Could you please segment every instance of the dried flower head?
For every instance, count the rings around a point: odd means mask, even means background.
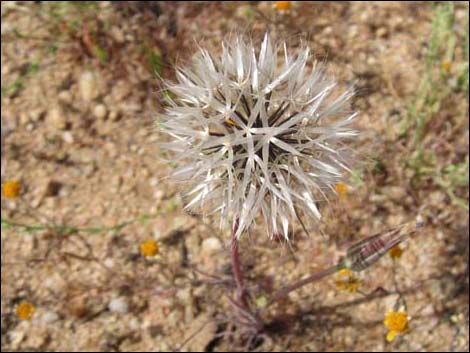
[[[353,271],[358,272],[362,271],[374,264],[389,251],[420,230],[425,224],[419,215],[415,222],[410,222],[390,230],[366,238],[357,242],[348,248],[346,256],[342,260],[342,266]]]
[[[152,240],[147,240],[140,245],[140,251],[143,256],[148,257],[153,257],[157,255],[159,251],[159,245],[156,241]]]
[[[16,309],[17,316],[22,320],[28,320],[31,318],[35,311],[35,307],[31,303],[25,302],[23,302],[19,304]]]
[[[196,211],[201,209],[205,215],[219,214],[222,226],[234,225],[238,219],[237,238],[253,224],[257,215],[262,214],[270,236],[282,235],[288,240],[290,221],[300,217],[300,212],[318,220],[321,216],[317,203],[327,200],[335,191],[335,185],[342,183],[352,164],[354,153],[347,145],[348,140],[357,136],[357,132],[350,127],[357,115],[349,109],[349,101],[353,94],[352,89],[338,90],[336,81],[327,78],[324,70],[314,63],[309,49],[303,45],[295,54],[288,50],[286,43],[275,44],[267,33],[258,51],[247,38],[239,36],[222,44],[222,53],[217,58],[202,48],[189,68],[177,70],[177,83],[166,82],[166,86],[171,93],[168,107],[160,119],[162,129],[172,137],[173,141],[162,146],[176,153],[176,162],[183,165],[173,173],[174,177],[194,185],[185,196],[189,199],[186,208]]]
[[[386,337],[389,342],[393,341],[396,336],[400,334],[405,334],[409,332],[409,318],[407,312],[403,311],[396,311],[390,310],[385,314],[384,324],[389,331]]]
[[[18,181],[6,181],[2,186],[2,196],[5,198],[9,199],[13,199],[17,198],[20,194],[21,190],[21,183]]]

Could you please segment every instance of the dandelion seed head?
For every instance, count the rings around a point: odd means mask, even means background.
[[[354,163],[355,153],[348,143],[359,134],[352,126],[357,116],[350,108],[350,100],[353,95],[353,89],[341,90],[335,80],[327,77],[324,68],[314,62],[309,48],[304,45],[297,49],[289,50],[286,43],[275,43],[267,33],[258,49],[247,37],[238,36],[223,43],[221,55],[215,55],[201,48],[188,67],[176,69],[177,82],[166,82],[166,88],[172,97],[164,113],[159,116],[159,125],[172,139],[161,146],[174,153],[174,160],[179,166],[172,175],[174,179],[192,184],[185,196],[187,209],[206,216],[218,215],[222,227],[233,226],[237,222],[237,237],[254,224],[257,217],[261,213],[270,237],[282,235],[288,240],[291,223],[302,215],[318,221],[322,217],[318,206],[335,194],[335,185],[344,182]]]

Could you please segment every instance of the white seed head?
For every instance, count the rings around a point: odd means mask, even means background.
[[[176,69],[177,82],[165,82],[172,96],[164,113],[159,118],[163,130],[172,137],[172,141],[161,145],[174,153],[175,161],[182,166],[174,171],[173,178],[192,184],[186,195],[188,209],[207,215],[218,214],[222,226],[234,225],[238,221],[237,233],[238,237],[254,223],[258,214],[262,214],[269,236],[282,235],[289,240],[289,223],[299,218],[299,212],[309,215],[318,221],[321,217],[318,204],[335,192],[335,185],[342,182],[350,170],[354,153],[347,145],[348,140],[357,136],[357,131],[350,127],[357,115],[349,109],[349,101],[353,94],[352,89],[338,92],[336,81],[326,77],[324,70],[313,63],[309,49],[304,46],[294,53],[289,52],[285,43],[275,44],[267,33],[258,51],[250,41],[241,36],[222,44],[222,54],[216,57],[201,48],[189,68]]]

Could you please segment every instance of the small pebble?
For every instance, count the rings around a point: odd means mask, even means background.
[[[111,111],[109,114],[109,119],[112,121],[118,121],[120,119],[120,115],[118,111]]]
[[[54,107],[48,112],[47,119],[47,123],[52,127],[58,130],[62,130],[66,128],[67,124],[67,120],[65,114],[61,108],[59,107]]]
[[[202,243],[202,252],[206,255],[212,255],[217,253],[223,250],[223,246],[221,242],[218,238],[214,237],[212,237],[205,239]]]
[[[68,144],[73,144],[75,140],[71,132],[70,131],[66,131],[62,136],[63,141]]]
[[[58,99],[63,103],[67,104],[71,104],[73,100],[73,99],[72,95],[70,91],[61,91],[58,95]]]
[[[50,324],[55,322],[59,320],[59,315],[56,313],[52,311],[46,311],[41,317],[41,323],[46,324]]]
[[[118,297],[111,300],[108,306],[108,308],[111,312],[121,314],[127,314],[129,310],[129,308],[128,303],[126,299],[122,297]]]
[[[94,112],[95,117],[99,119],[105,119],[107,115],[107,109],[105,105],[103,104],[98,104],[94,109],[93,114]]]
[[[97,98],[98,94],[97,80],[96,79],[95,75],[91,72],[84,72],[81,76],[79,80],[79,89],[81,97],[83,100],[88,102],[93,100],[93,99]]]
[[[104,266],[109,269],[113,268],[115,265],[115,263],[113,259],[109,258],[107,258],[104,262]]]

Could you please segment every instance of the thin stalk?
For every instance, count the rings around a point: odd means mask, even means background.
[[[289,293],[309,284],[320,280],[339,271],[339,270],[343,268],[343,264],[338,264],[329,268],[322,270],[311,275],[292,284],[285,287],[277,292],[268,303],[268,306],[273,304],[278,301],[287,297]]]
[[[244,281],[239,251],[239,245],[238,240],[236,237],[236,233],[238,229],[238,219],[234,225],[232,230],[231,243],[231,257],[232,269],[237,292],[236,297],[237,301],[241,304],[244,309],[248,309],[249,305],[248,303],[247,292]]]
[[[234,224],[232,229],[231,242],[231,258],[232,270],[236,287],[236,293],[235,298],[233,302],[234,306],[239,308],[242,315],[247,317],[254,322],[255,327],[259,330],[263,327],[262,321],[258,313],[253,311],[250,305],[249,298],[249,294],[245,284],[239,249],[239,243],[236,235],[238,228],[238,219]]]

